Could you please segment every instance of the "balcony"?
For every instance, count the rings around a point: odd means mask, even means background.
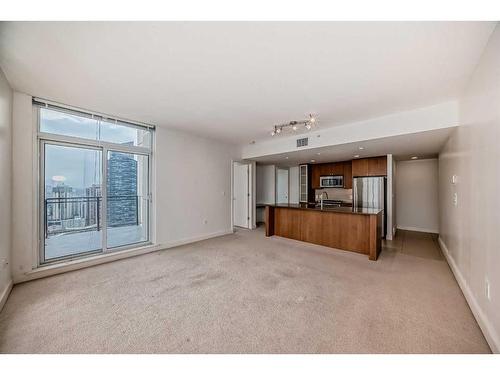
[[[45,199],[45,216],[44,220],[45,236],[45,261],[81,254],[102,252],[103,245],[102,210],[102,197],[87,197],[62,197]],[[148,240],[147,226],[140,219],[147,216],[140,204],[142,197],[135,195],[121,195],[119,196],[109,196],[107,203],[107,247],[109,249],[144,242]]]

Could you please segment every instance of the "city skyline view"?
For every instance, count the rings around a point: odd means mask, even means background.
[[[42,108],[40,112],[40,130],[44,132],[92,140],[109,142],[124,145],[150,147],[150,131],[116,123],[82,116],[78,116],[68,113]],[[67,153],[62,145],[58,148],[53,148],[50,155],[46,155],[45,176],[45,186],[56,186],[61,182],[76,189],[84,189],[95,184],[101,184],[101,151],[93,149],[80,147],[78,152]],[[59,180],[54,181],[53,177],[64,177],[63,181]]]
[[[149,147],[150,137],[149,130],[132,127],[87,116],[80,116],[64,112],[40,108],[40,132],[57,134],[74,138],[76,144],[42,143],[44,154],[44,182],[45,260],[102,250],[103,246],[103,198],[106,199],[107,248],[117,247],[148,240],[147,219],[148,209],[147,192],[148,156],[134,153],[132,149],[128,152],[114,151],[110,150],[104,155],[101,147],[89,147],[79,143],[77,139],[86,139],[94,141],[118,144],[122,147],[145,146]],[[102,168],[103,156],[107,158],[107,169],[104,177]],[[107,196],[102,198],[103,182],[107,187]]]

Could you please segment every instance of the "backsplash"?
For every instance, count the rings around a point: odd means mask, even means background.
[[[322,189],[315,189],[315,195],[318,196],[323,192],[327,192],[328,196],[328,199],[333,199],[352,202],[352,189],[332,188],[326,188]]]

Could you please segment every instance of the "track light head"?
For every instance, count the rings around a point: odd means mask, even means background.
[[[298,131],[300,126],[304,126],[306,130],[311,130],[317,121],[317,119],[311,114],[309,114],[309,117],[305,120],[296,121],[294,120],[287,123],[275,125],[273,131],[271,132],[271,136],[279,135],[280,134],[291,128],[294,132]]]

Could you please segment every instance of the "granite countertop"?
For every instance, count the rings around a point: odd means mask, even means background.
[[[384,210],[380,209],[357,207],[323,207],[323,209],[317,207],[313,204],[307,204],[303,203],[301,204],[265,204],[268,206],[279,208],[289,208],[294,209],[309,210],[323,212],[328,212],[349,213],[354,214],[375,215]]]

